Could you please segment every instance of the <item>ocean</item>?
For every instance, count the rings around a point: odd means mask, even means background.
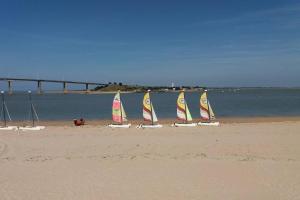
[[[223,90],[212,90],[208,93],[210,102],[217,117],[245,117],[300,116],[300,89],[241,89],[237,90],[229,89]],[[75,118],[96,119],[111,119],[111,106],[114,94],[54,94],[48,93],[40,95],[36,94],[32,95],[33,102],[38,113],[40,120],[71,120]],[[151,98],[158,118],[172,118],[176,119],[176,100],[179,93],[171,92],[166,93],[152,93]],[[18,92],[11,95],[5,95],[7,105],[10,113],[13,120],[29,120],[29,106],[27,93]],[[142,105],[143,93],[128,93],[122,95],[123,104],[129,119],[142,119]],[[186,99],[193,118],[199,118],[199,92],[186,92]]]

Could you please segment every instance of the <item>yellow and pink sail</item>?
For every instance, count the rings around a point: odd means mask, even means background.
[[[120,95],[120,91],[118,91],[114,98],[112,108],[112,119],[115,123],[120,124],[124,124],[122,123],[128,121],[127,118],[126,113],[123,106]]]
[[[152,123],[153,124],[157,122],[158,122],[158,120],[152,103],[150,97],[150,92],[148,91],[149,92],[145,93],[143,100],[143,117],[145,121],[148,121]]]
[[[215,119],[215,115],[213,111],[211,106],[210,105],[207,95],[207,93],[205,90],[204,93],[201,95],[200,100],[200,115],[203,120],[210,121]]]
[[[183,92],[182,90],[179,94],[177,101],[177,116],[178,120],[182,121],[186,123],[191,121],[193,120],[187,104],[185,98],[184,90]]]

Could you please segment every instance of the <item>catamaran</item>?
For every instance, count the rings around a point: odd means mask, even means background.
[[[207,91],[206,89],[202,95],[201,94],[200,101],[200,110],[201,122],[198,123],[198,125],[211,126],[219,126],[220,123],[216,121],[214,121],[216,118],[208,99]]]
[[[33,103],[32,100],[31,91],[28,91],[29,103],[29,113],[32,123],[32,125],[31,126],[19,127],[19,129],[24,131],[31,130],[35,131],[45,129],[45,126],[36,126],[36,122],[40,121],[39,120],[39,118]]]
[[[113,100],[112,109],[112,116],[113,124],[110,124],[109,127],[114,128],[128,128],[132,125],[129,123],[123,123],[128,121],[127,118],[123,105],[121,100],[120,91],[118,91]]]
[[[145,94],[143,100],[143,117],[145,122],[149,122],[146,124],[142,124],[137,126],[137,128],[161,128],[162,126],[162,125],[157,123],[158,121],[158,119],[155,112],[150,96],[150,90],[148,90]]]
[[[6,104],[5,100],[4,91],[1,91],[2,101],[1,117],[3,122],[3,126],[0,126],[0,130],[16,130],[19,128],[16,126],[7,126],[7,117],[9,121],[11,121],[11,117]]]
[[[193,127],[197,125],[196,123],[192,123],[192,119],[193,120],[187,104],[185,98],[184,90],[182,90],[179,94],[177,101],[177,119],[182,122],[178,123],[176,122],[175,121],[174,126],[179,127]]]

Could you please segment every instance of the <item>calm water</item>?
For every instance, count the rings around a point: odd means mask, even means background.
[[[211,104],[217,116],[224,117],[237,117],[274,116],[300,116],[300,90],[294,89],[246,89],[237,91],[228,90],[222,91],[210,91],[209,96]],[[114,94],[87,95],[81,94],[51,94],[33,95],[33,100],[34,104],[41,120],[69,120],[81,117],[88,119],[111,119],[111,105]],[[157,114],[159,118],[176,118],[176,101],[178,93],[152,93],[152,100]],[[27,94],[17,93],[10,96],[6,96],[7,105],[13,120],[24,120],[28,118],[29,108]],[[128,117],[133,119],[142,118],[142,104],[143,93],[135,93],[133,94],[123,94],[122,97],[124,106],[127,113]],[[199,93],[194,92],[192,93],[186,93],[186,98],[191,112],[194,118],[199,118]]]

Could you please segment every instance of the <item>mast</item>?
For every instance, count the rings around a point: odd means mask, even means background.
[[[122,111],[123,111],[122,107],[122,103],[121,98],[120,90],[117,92],[119,93],[120,101],[120,107],[121,119],[121,123],[119,124],[123,124],[123,115]]]
[[[183,96],[185,108],[185,123],[187,123],[187,104],[186,103],[184,90],[181,92],[183,92]]]
[[[153,117],[152,104],[150,96],[150,90],[148,90],[149,96],[150,109],[151,115],[151,120],[153,126],[154,124]]]
[[[208,98],[207,88],[206,91],[205,89],[207,101],[208,111],[209,121],[211,121],[211,115],[210,110],[210,106]]]
[[[7,124],[6,117],[5,102],[4,95],[4,91],[1,91],[2,101],[2,110],[3,116],[4,126],[5,128]]]
[[[35,125],[34,112],[34,110],[32,101],[31,92],[31,91],[28,91],[29,97],[30,110],[32,121],[32,127],[36,126]]]

